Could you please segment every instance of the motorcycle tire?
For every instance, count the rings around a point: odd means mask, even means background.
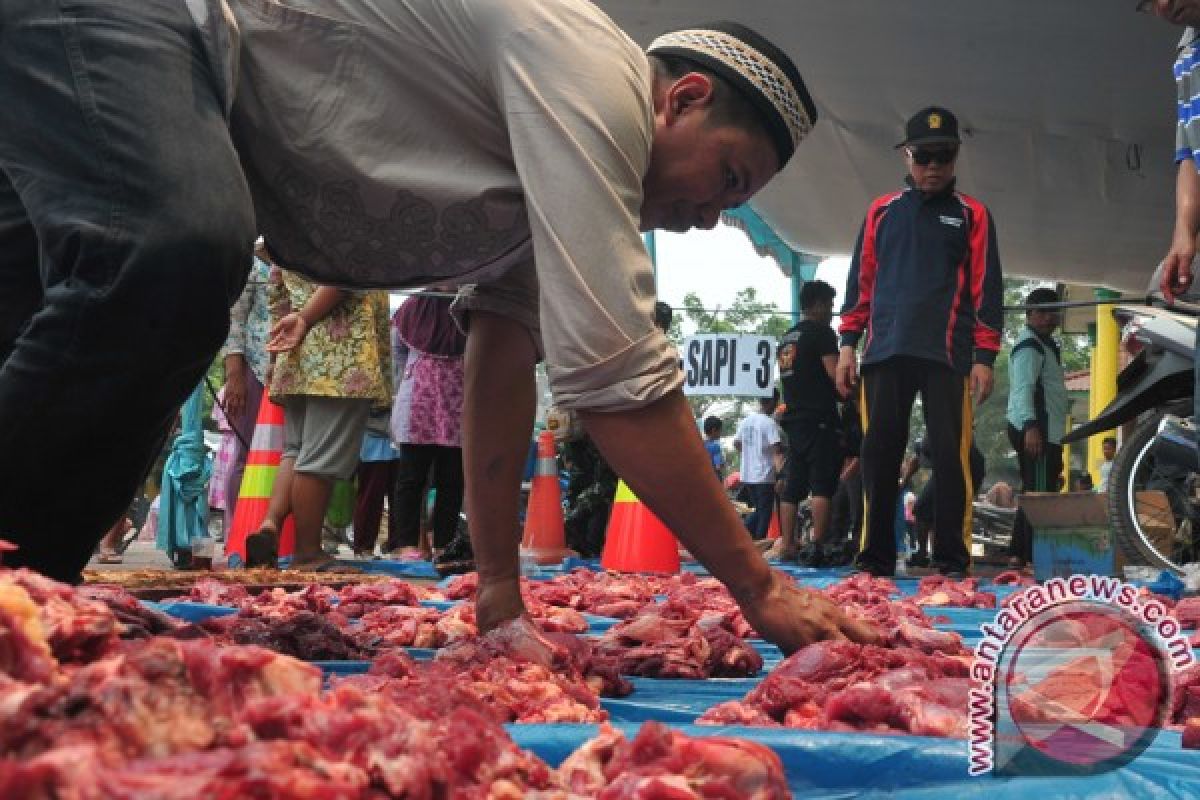
[[[1116,453],[1110,474],[1107,496],[1108,514],[1116,541],[1130,566],[1150,566],[1182,574],[1181,566],[1171,559],[1174,554],[1162,554],[1150,541],[1137,520],[1135,496],[1136,487],[1130,485],[1152,444],[1163,415],[1157,412],[1141,421]]]

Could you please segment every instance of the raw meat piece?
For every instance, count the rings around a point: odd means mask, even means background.
[[[996,608],[996,594],[978,591],[978,580],[970,577],[957,581],[941,575],[930,575],[921,579],[918,585],[918,591],[913,600],[918,606],[949,606],[975,608]]]
[[[627,740],[616,730],[605,725],[598,736],[582,746],[563,762],[558,773],[567,789],[576,794],[614,800],[621,798],[683,798],[722,797],[749,800],[771,800],[790,797],[782,765],[777,755],[762,744],[721,737],[688,737],[659,723],[649,722],[644,724],[633,740]]]
[[[1189,749],[1200,749],[1200,717],[1188,718],[1185,722],[1182,737],[1182,747]]]
[[[478,573],[473,572],[454,577],[442,591],[447,600],[457,600],[474,599],[478,586]]]
[[[77,669],[54,684],[30,690],[17,683],[0,689],[0,752],[25,759],[57,747],[91,746],[102,763],[115,764],[127,758],[166,755],[244,741],[244,735],[233,721],[247,702],[256,698],[318,693],[322,674],[312,666],[257,648],[214,648],[210,642],[184,642],[158,637],[124,644],[120,651]]]
[[[776,721],[760,708],[752,706],[740,701],[726,701],[710,708],[703,715],[701,724],[765,727],[782,727],[781,723]]]
[[[966,739],[968,719],[966,714],[970,681],[965,678],[943,678],[930,681],[923,676],[910,676],[914,683],[900,687],[894,686],[895,680],[888,682],[886,673],[875,681],[856,684],[830,696],[825,704],[820,728],[831,730],[860,730],[883,733],[891,732]]]
[[[762,659],[756,650],[733,632],[733,613],[699,612],[672,597],[663,603],[650,607],[639,616],[614,626],[596,641],[596,651],[615,661],[621,674],[670,679],[702,679],[710,677],[744,677],[756,674],[761,669]]]
[[[1036,583],[1032,578],[1015,570],[1006,570],[995,576],[992,580],[992,584],[999,585],[1031,586]]]
[[[1176,605],[1174,609],[1174,613],[1181,626],[1186,629],[1195,629],[1200,627],[1200,597],[1189,597],[1181,600]]]
[[[941,631],[932,628],[920,626],[909,620],[900,619],[891,633],[889,641],[893,647],[909,647],[926,652],[942,652],[953,655],[967,653],[961,636],[955,632]]]
[[[357,630],[358,634],[379,637],[377,649],[405,647],[435,648],[440,645],[436,625],[441,615],[434,609],[420,607],[398,606],[386,606],[368,612],[362,616]]]
[[[351,633],[346,630],[345,621],[334,614],[318,615],[309,611],[299,611],[278,618],[258,616],[256,611],[244,610],[235,615],[207,619],[200,623],[200,627],[214,636],[217,642],[259,646],[304,660],[368,660],[378,652],[377,642],[371,632]]]
[[[147,638],[151,636],[168,633],[180,627],[181,623],[172,617],[147,606],[126,590],[120,587],[105,585],[88,585],[77,588],[77,594],[84,598],[102,603],[107,606],[122,627],[120,633],[121,638]]]
[[[950,655],[940,652],[925,653],[911,648],[886,648],[843,641],[827,641],[806,646],[782,662],[740,702],[725,703],[711,709],[697,720],[698,724],[782,725],[806,729],[898,731],[956,737],[966,730],[966,677],[971,664],[969,654]],[[962,703],[957,705],[958,693],[962,693]]]
[[[417,606],[424,597],[422,592],[409,583],[395,579],[367,584],[356,584],[343,588],[338,594],[339,598],[337,606],[338,611],[347,617],[352,619],[360,617],[369,612],[382,607],[393,606]]]
[[[198,581],[192,586],[187,594],[173,599],[188,602],[192,602],[226,606],[240,608],[248,604],[252,598],[244,585],[226,583],[215,579],[206,578]]]
[[[40,610],[26,590],[9,579],[9,575],[0,575],[0,674],[22,681],[49,682],[58,666],[46,638],[46,633],[40,617]]]

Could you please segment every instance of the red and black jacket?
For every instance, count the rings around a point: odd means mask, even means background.
[[[862,365],[878,363],[896,356],[913,356],[949,365],[962,374],[968,374],[973,363],[993,365],[1001,340],[1003,291],[1001,267],[991,215],[982,203],[949,187],[942,193],[930,195],[911,187],[879,197],[870,206],[855,247],[840,324],[841,345],[854,347],[865,333]]]

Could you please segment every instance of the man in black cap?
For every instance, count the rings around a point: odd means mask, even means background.
[[[892,575],[896,560],[895,518],[899,472],[908,437],[909,419],[916,394],[921,394],[931,460],[938,482],[935,510],[933,565],[945,574],[963,574],[970,568],[972,479],[969,455],[972,436],[972,402],[982,403],[992,390],[992,365],[999,347],[1002,322],[1002,277],[991,214],[979,201],[955,190],[954,173],[960,142],[956,116],[942,107],[923,108],[908,121],[902,147],[908,171],[907,188],[875,199],[869,208],[855,248],[841,318],[841,348],[837,370],[838,389],[846,394],[859,379],[857,345],[865,338],[861,371],[865,424],[862,465],[866,504],[865,531],[857,564],[874,575]]]
[[[788,650],[828,636],[873,637],[827,602],[772,574],[744,535],[711,470],[682,391],[676,352],[651,322],[655,281],[639,230],[713,227],[723,209],[744,203],[781,170],[816,119],[816,110],[792,61],[760,35],[734,23],[716,23],[665,34],[645,52],[587,0],[392,0],[291,0],[286,4],[256,0],[86,0],[87,12],[69,15],[32,0],[0,5],[0,94],[7,103],[0,148],[0,453],[21,467],[0,484],[0,534],[21,546],[15,560],[65,579],[76,579],[96,539],[117,518],[161,442],[175,409],[200,378],[225,336],[229,307],[244,280],[256,227],[275,261],[322,284],[354,287],[469,286],[456,307],[468,335],[463,429],[468,503],[479,578],[479,626],[484,632],[523,614],[515,533],[520,476],[534,416],[534,364],[542,357],[559,406],[575,410],[614,468],[733,593],[758,631]],[[304,308],[274,331],[280,348],[300,339],[310,320]],[[75,488],[75,502],[66,510],[52,495],[63,482]]]

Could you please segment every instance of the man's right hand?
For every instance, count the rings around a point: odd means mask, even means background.
[[[1194,236],[1176,234],[1171,248],[1164,261],[1160,278],[1160,288],[1168,303],[1173,303],[1176,297],[1187,292],[1191,287],[1193,278],[1191,267],[1196,251]]]
[[[855,348],[844,346],[840,349],[838,362],[836,368],[836,387],[840,395],[844,398],[850,397],[858,381],[857,357]]]
[[[764,594],[756,598],[748,598],[740,602],[742,610],[749,622],[761,636],[777,645],[786,655],[814,642],[829,639],[847,639],[864,644],[880,644],[880,633],[871,624],[849,616],[824,595],[816,590],[801,588],[790,578],[773,570],[771,584]]]
[[[1033,459],[1041,458],[1044,448],[1044,441],[1040,429],[1036,426],[1032,426],[1024,431],[1024,450],[1027,456]]]
[[[521,617],[526,611],[520,591],[520,577],[516,576],[488,579],[481,575],[476,595],[476,613],[478,632],[483,635],[504,623]]]

